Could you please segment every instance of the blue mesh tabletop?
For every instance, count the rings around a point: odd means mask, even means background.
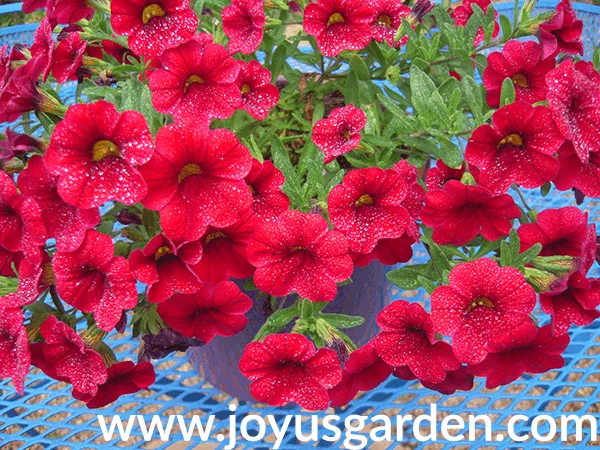
[[[114,404],[99,410],[88,410],[84,404],[73,399],[66,384],[50,379],[35,368],[27,378],[24,397],[16,394],[8,380],[0,381],[0,449],[89,449],[126,448],[160,449],[223,448],[228,442],[218,443],[216,436],[228,428],[229,403],[237,404],[238,424],[245,414],[272,415],[281,423],[285,414],[297,414],[302,411],[296,407],[275,408],[239,402],[209,385],[196,375],[185,354],[180,353],[156,364],[157,380],[150,390],[122,398]],[[469,414],[486,414],[491,418],[493,433],[505,433],[508,418],[515,414],[524,414],[530,417],[545,413],[557,418],[560,414],[595,415],[600,411],[600,320],[589,326],[572,328],[570,332],[571,342],[564,356],[566,362],[564,368],[536,376],[524,376],[508,386],[488,391],[477,378],[473,391],[447,396],[423,388],[417,381],[405,381],[391,377],[376,389],[356,399],[346,408],[325,411],[339,415],[342,420],[352,414],[375,416],[380,413],[390,416],[427,413],[431,403],[436,403],[441,416],[459,413],[466,421]],[[181,434],[172,433],[170,443],[159,440],[144,442],[138,427],[134,427],[131,438],[123,443],[116,437],[109,443],[105,442],[98,424],[97,412],[109,418],[118,413],[126,419],[129,415],[142,414],[148,422],[156,414],[166,417],[178,413],[185,417],[215,415],[216,419],[209,444],[198,446],[201,441],[196,437],[185,443]],[[546,443],[531,441],[514,444],[485,442],[482,427],[473,442],[451,442],[442,439],[428,444],[420,444],[409,434],[404,443],[382,442],[367,448],[425,448],[429,449],[474,448],[520,448],[531,449],[597,446],[600,442],[590,442],[590,429],[583,428],[584,442],[576,445],[574,441]],[[600,8],[587,5],[575,4],[578,15],[584,22],[584,42],[588,59],[599,38]],[[574,205],[572,193],[563,193],[553,190],[543,199],[536,189],[526,193],[528,203],[536,210]],[[0,29],[0,43],[31,42],[36,23]],[[137,343],[130,336],[113,334],[110,344],[119,360],[136,359]],[[596,222],[600,217],[600,206],[597,200],[587,198],[580,208],[590,214],[590,221]],[[420,291],[396,291],[395,297],[428,304],[427,295]],[[289,432],[280,448],[287,449],[304,448],[315,443],[302,444]],[[412,264],[426,257],[422,246],[415,246]],[[237,448],[254,449],[271,447],[238,441]],[[556,2],[540,1],[537,12],[553,9]],[[509,15],[513,7],[513,2],[496,5],[500,12]],[[0,6],[0,13],[20,11],[20,4]],[[523,422],[514,429],[519,434],[529,432],[530,422]],[[319,442],[319,446],[341,448],[341,443]],[[595,265],[588,276],[600,277],[600,269]],[[569,423],[569,433],[574,433],[574,423]],[[542,426],[538,430],[543,434],[549,429]],[[543,316],[543,324],[548,322],[547,316]]]

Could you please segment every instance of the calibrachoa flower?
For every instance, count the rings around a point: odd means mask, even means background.
[[[272,406],[283,406],[293,401],[307,410],[322,410],[326,408],[329,400],[327,390],[337,385],[342,380],[342,370],[336,354],[332,349],[326,348],[315,349],[314,344],[301,334],[275,334],[267,336],[263,342],[253,342],[247,345],[239,364],[239,368],[243,375],[252,381],[250,388],[253,397],[262,402]]]
[[[312,138],[315,145],[325,154],[325,164],[331,162],[338,156],[342,155],[351,151],[359,145],[361,137],[360,132],[364,127],[366,123],[366,115],[360,108],[356,108],[353,104],[345,107],[332,110],[328,118],[319,120],[314,124],[312,132]]]
[[[154,71],[149,77],[149,87],[152,92],[152,102],[156,110],[165,114],[170,113],[178,120],[186,120],[190,118],[208,125],[213,118],[222,119],[229,118],[242,103],[241,91],[236,82],[241,65],[229,55],[228,50],[218,44],[209,43],[201,36],[173,49],[166,50],[160,59],[162,67]]]
[[[85,0],[27,0],[23,2],[23,12],[27,13],[31,13],[42,8],[46,10],[46,17],[55,23],[66,24],[73,24],[83,19],[91,19],[94,14],[94,10],[90,6]]]
[[[356,395],[360,391],[369,391],[374,389],[389,377],[393,370],[393,368],[387,364],[377,355],[372,341],[350,354],[349,358],[345,363],[341,381],[334,387],[328,391],[328,395],[331,402],[330,406],[336,408],[348,404]]]
[[[449,395],[454,394],[457,390],[468,391],[473,388],[474,381],[474,377],[469,370],[469,366],[461,365],[458,369],[447,372],[444,380],[438,383],[432,383],[420,380],[421,384],[428,389],[435,390],[445,395]],[[402,366],[394,369],[393,375],[399,379],[408,380],[414,380],[418,379],[407,366]]]
[[[404,300],[398,300],[393,302],[380,312],[377,317],[377,323],[382,330],[374,340],[374,346],[377,353],[386,364],[396,367],[407,366],[419,379],[432,383],[438,383],[444,380],[447,371],[459,369],[460,364],[452,352],[452,347],[447,343],[437,338],[430,316],[418,303],[410,303]]]
[[[254,118],[258,120],[264,120],[268,115],[269,109],[277,104],[280,96],[279,91],[271,82],[271,72],[256,61],[253,60],[248,63],[240,62],[240,71],[236,82],[241,92],[243,108]]]
[[[19,309],[13,309],[4,307],[4,305],[0,305],[0,354],[2,357],[2,363],[0,366],[0,378],[12,378],[13,384],[18,393],[24,394],[24,380],[29,371],[30,361],[30,355],[26,330],[23,324],[23,312]]]
[[[522,101],[518,101],[500,109],[492,115],[492,125],[483,124],[474,131],[466,147],[465,158],[467,162],[480,168],[480,182],[494,193],[506,192],[513,181],[522,187],[533,188],[541,186],[555,177],[559,169],[559,162],[554,156],[564,141],[563,137],[555,126],[549,109],[543,106],[534,107]]]
[[[258,160],[253,159],[251,169],[245,179],[245,181],[249,187],[252,194],[252,210],[254,217],[261,221],[272,221],[278,217],[281,213],[289,208],[290,203],[288,198],[282,191],[282,187],[285,181],[284,177],[280,170],[275,167],[271,161],[265,161],[261,164]]]
[[[129,48],[136,54],[152,59],[160,57],[166,49],[172,48],[191,39],[196,31],[198,24],[198,19],[195,13],[189,6],[189,0],[114,0],[110,2],[111,12],[111,25],[116,33],[127,36]]]
[[[373,21],[374,13],[372,5],[364,0],[319,0],[308,4],[304,11],[304,32],[315,37],[319,50],[327,57],[335,57],[344,50],[361,50],[371,41],[372,37],[371,25]]]
[[[552,180],[557,189],[563,191],[575,188],[582,192],[587,196],[596,198],[600,198],[600,152],[590,153],[587,163],[583,163],[576,153],[572,143],[567,140],[558,151],[558,156],[560,164],[559,174]]]
[[[69,108],[63,121],[58,123],[51,138],[50,144],[44,155],[44,161],[49,172],[58,177],[58,193],[65,202],[81,208],[94,208],[114,199],[128,205],[141,201],[147,193],[147,185],[135,166],[146,162],[151,158],[154,148],[152,137],[144,117],[136,111],[118,112],[113,104],[102,100],[91,104],[78,104]]]
[[[107,381],[107,371],[102,357],[95,351],[87,347],[81,337],[65,323],[60,321],[55,316],[49,316],[40,327],[41,335],[44,339],[44,343],[36,343],[31,345],[31,363],[52,378],[71,383],[74,391],[94,397],[98,391],[98,387]]]
[[[557,335],[566,334],[571,324],[579,326],[588,325],[600,316],[600,312],[596,309],[600,304],[600,279],[589,279],[583,274],[579,272],[575,272],[568,279],[567,290],[555,295],[540,295],[540,304],[544,313],[552,315],[552,334]]]
[[[417,221],[421,216],[421,212],[425,195],[425,189],[419,183],[419,176],[416,167],[410,164],[406,160],[402,160],[394,165],[393,169],[407,185],[407,195],[401,204],[408,211],[410,218],[406,233],[416,241],[419,239],[420,231]]]
[[[0,276],[5,277],[16,277],[15,269],[18,271],[20,263],[23,257],[21,251],[16,251],[14,252],[6,249],[0,245]]]
[[[524,373],[536,374],[563,367],[564,360],[561,354],[567,348],[570,339],[567,334],[557,337],[553,336],[549,324],[539,329],[530,321],[494,343],[494,348],[481,363],[469,367],[469,369],[474,375],[486,377],[486,388],[491,389],[508,384],[517,379]]]
[[[204,343],[209,343],[217,336],[232,336],[243,330],[249,322],[245,315],[253,306],[252,300],[246,295],[231,281],[223,281],[215,285],[208,283],[202,283],[198,291],[192,294],[175,294],[167,301],[159,305],[158,312],[161,317],[170,328],[186,337],[200,338]]]
[[[129,310],[135,307],[138,300],[134,277],[131,273],[126,259],[121,256],[114,256],[114,247],[111,237],[89,229],[80,248],[70,253],[58,251],[54,256],[52,262],[56,284],[56,288],[62,300],[83,312],[94,313],[94,318],[99,328],[108,332],[112,330],[118,322],[124,310]]]
[[[147,208],[160,211],[160,220],[165,234],[175,242],[198,240],[204,235],[208,226],[223,227],[231,225],[242,218],[251,208],[252,201],[251,192],[244,180],[252,165],[252,158],[249,150],[240,143],[233,133],[224,129],[210,130],[189,123],[183,126],[169,125],[161,129],[156,136],[156,151],[152,159],[139,169],[149,187],[147,195],[142,202]]]
[[[375,247],[380,239],[391,239],[401,237],[407,229],[410,218],[408,211],[402,204],[406,197],[408,190],[407,185],[396,171],[390,169],[386,170],[378,168],[367,168],[354,170],[345,175],[342,183],[331,190],[328,199],[328,208],[330,219],[335,228],[346,235],[350,249],[355,252],[366,254],[371,252]]]
[[[490,107],[498,108],[500,104],[500,97],[503,81],[508,77],[513,82],[517,101],[521,100],[531,104],[545,100],[547,91],[545,77],[547,73],[555,67],[556,63],[554,58],[542,59],[540,45],[532,41],[523,42],[515,40],[511,40],[506,43],[501,52],[492,52],[488,57],[488,64],[483,73],[483,82],[486,89],[486,98]]]
[[[480,186],[468,186],[452,179],[446,183],[442,189],[428,192],[425,197],[425,205],[421,212],[422,220],[424,224],[433,228],[433,240],[440,245],[453,245],[458,246],[466,244],[478,235],[487,240],[493,241],[508,235],[512,226],[512,220],[521,216],[521,212],[512,198],[507,194],[493,195],[487,188]]]
[[[25,134],[16,133],[8,127],[3,131],[7,139],[0,141],[0,162],[7,162],[17,156],[27,153],[34,153],[42,150],[42,143],[33,137]]]
[[[582,21],[577,19],[570,0],[562,0],[556,7],[556,11],[553,17],[548,21],[540,24],[538,36],[542,49],[543,58],[553,58],[562,52],[573,54],[583,54],[583,44],[581,38],[583,27]]]
[[[148,301],[152,303],[161,303],[173,296],[176,292],[190,294],[195,292],[202,286],[199,280],[189,267],[199,262],[203,254],[201,244],[197,242],[184,243],[177,246],[163,234],[158,234],[142,249],[136,249],[129,255],[129,266],[133,275],[140,281],[148,285],[147,292]]]
[[[459,264],[449,272],[449,285],[436,288],[431,297],[431,319],[435,330],[452,338],[454,354],[462,363],[476,364],[482,361],[491,350],[491,346],[504,335],[515,329],[528,319],[536,304],[536,293],[519,270],[513,267],[499,267],[495,261],[485,258]]]
[[[396,33],[402,22],[402,18],[407,19],[411,11],[409,7],[402,3],[391,0],[376,0],[373,5],[374,13],[373,20],[371,24],[371,28],[373,37],[377,42],[381,42],[385,41],[392,47],[399,47],[406,44],[408,40],[408,36],[404,36],[394,43]]]
[[[45,82],[50,74],[54,64],[55,52],[55,42],[53,38],[53,27],[45,16],[40,22],[40,24],[35,33],[33,43],[30,49],[31,54],[33,58],[39,58],[45,60],[42,80]]]
[[[600,141],[597,136],[598,132],[597,125],[600,121],[600,85],[580,71],[575,68],[572,60],[568,59],[561,63],[558,67],[547,74],[546,79],[548,89],[547,100],[557,126],[566,139],[572,141],[576,152],[583,163],[588,163],[590,153],[600,151]]]
[[[229,37],[228,48],[231,53],[241,52],[245,54],[250,54],[256,51],[262,42],[263,34],[263,30],[266,20],[262,0],[232,0],[231,5],[222,9],[222,20],[223,32]]]
[[[42,157],[35,155],[29,160],[27,167],[18,177],[19,188],[23,194],[36,200],[42,211],[42,217],[47,233],[47,237],[56,239],[57,250],[65,252],[75,251],[83,241],[87,230],[96,226],[100,221],[100,214],[97,208],[87,209],[81,209],[68,204],[62,200],[57,191],[57,182],[58,178],[50,174],[46,168]]]
[[[19,283],[17,291],[0,297],[0,307],[11,308],[17,308],[34,303],[40,295],[49,285],[53,283],[51,266],[49,263],[49,257],[45,252],[42,256],[42,264],[34,263],[27,259],[17,260],[18,273]],[[13,274],[8,276],[15,276]]]
[[[491,0],[464,0],[461,5],[454,8],[451,12],[451,16],[454,20],[456,26],[466,27],[469,20],[473,13],[472,5],[475,4],[481,8],[485,14],[488,8],[491,4]],[[482,43],[485,35],[483,27],[480,27],[474,39],[474,45],[476,46]],[[500,28],[497,19],[494,23],[494,27],[491,38],[495,38],[499,34]],[[497,10],[493,12],[496,19],[498,16]]]
[[[364,267],[371,263],[375,259],[385,265],[394,265],[403,262],[407,262],[411,259],[413,254],[412,250],[412,246],[416,241],[405,232],[401,237],[393,239],[380,239],[372,252],[365,254],[350,251],[353,262],[356,267]]]
[[[263,222],[256,227],[255,233],[248,246],[247,253],[248,259],[257,269],[254,275],[254,281],[257,287],[263,291],[275,296],[284,296],[295,290],[300,296],[316,302],[332,301],[337,293],[336,283],[347,280],[353,272],[352,260],[348,252],[348,245],[345,237],[339,231],[329,230],[327,222],[321,215],[304,213],[294,210],[284,211],[274,222]]]
[[[254,273],[255,269],[253,265],[249,263],[246,254],[246,248],[254,232],[256,223],[247,216],[230,226],[222,228],[209,227],[199,242],[203,248],[203,254],[201,260],[191,268],[202,281],[207,281],[214,284],[231,278],[248,278]]]
[[[461,181],[465,171],[464,165],[457,169],[448,167],[444,162],[440,160],[436,162],[436,166],[428,169],[426,175],[426,186],[428,191],[439,189],[442,189],[445,183],[451,180]],[[469,172],[473,177],[476,182],[479,182],[479,169],[476,167],[469,167]]]
[[[58,82],[63,83],[69,80],[77,80],[78,76],[78,71],[82,65],[83,57],[87,47],[86,41],[82,40],[79,33],[74,32],[67,35],[65,39],[61,40],[54,52],[54,62],[52,68],[52,74]]]
[[[148,362],[141,362],[137,364],[131,361],[125,361],[111,365],[107,370],[107,379],[105,383],[98,386],[97,392],[94,396],[90,396],[79,394],[79,399],[85,401],[87,408],[100,408],[114,402],[121,396],[134,393],[146,389],[155,382],[156,377],[153,366]],[[74,396],[78,398],[78,393],[74,392]]]

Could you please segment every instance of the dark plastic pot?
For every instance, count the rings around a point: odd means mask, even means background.
[[[238,368],[238,363],[245,347],[253,338],[265,321],[265,314],[263,310],[264,300],[255,301],[255,306],[247,313],[249,324],[243,331],[232,337],[223,337],[217,336],[210,344],[190,350],[191,360],[199,375],[214,386],[227,394],[245,401],[254,402],[249,391],[250,381],[241,375]],[[338,288],[338,294],[334,301],[326,307],[325,312],[352,315],[359,315],[365,318],[365,322],[361,326],[350,329],[344,331],[360,346],[366,343],[376,335],[378,330],[376,319],[378,313],[391,302],[391,286],[384,275],[391,269],[376,261],[363,268],[356,268],[352,277],[353,283]],[[250,292],[249,295],[255,300],[255,292]]]

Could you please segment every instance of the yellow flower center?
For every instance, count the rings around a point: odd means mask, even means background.
[[[351,134],[349,130],[346,130],[342,135],[346,140],[350,140],[351,136]]]
[[[523,141],[520,135],[513,133],[504,138],[498,143],[497,148],[500,148],[505,145],[510,145],[514,146],[519,147],[523,145]]]
[[[167,246],[162,246],[156,251],[155,256],[155,261],[159,260],[160,259],[169,254],[171,254],[174,252]]]
[[[485,299],[484,297],[473,300],[469,306],[466,312],[467,313],[478,307],[494,308],[495,304],[490,300],[486,298]]]
[[[295,246],[293,247],[292,247],[290,251],[293,252],[304,251],[307,249],[301,246]]]
[[[355,203],[355,207],[359,207],[367,205],[372,205],[374,201],[372,197],[368,194],[363,194]]]
[[[526,77],[519,73],[515,75],[512,78],[513,83],[523,88],[528,88],[529,86]]]
[[[108,157],[120,157],[121,154],[117,146],[112,142],[108,140],[101,140],[96,142],[93,146],[92,151],[92,159],[94,162],[98,162]]]
[[[205,83],[204,79],[197,75],[191,75],[186,81],[184,91],[187,92],[188,88],[192,85],[197,83],[200,84]]]
[[[241,89],[241,93],[244,94],[245,94],[251,91],[251,89],[248,84],[244,84]]]
[[[376,23],[376,25],[382,25],[388,28],[392,27],[391,26],[391,18],[387,15],[381,15],[377,18]]]
[[[202,173],[202,171],[200,167],[196,164],[191,163],[184,166],[181,170],[178,176],[178,182],[180,183],[186,178],[192,175],[198,175]]]
[[[204,239],[204,245],[206,245],[210,243],[212,241],[216,239],[224,238],[227,236],[222,232],[219,231],[208,234]]]
[[[335,13],[331,15],[328,20],[327,27],[329,27],[337,23],[344,23],[345,21],[344,17],[339,13]]]
[[[155,17],[161,17],[165,16],[165,12],[163,8],[157,4],[150,4],[143,9],[142,16],[142,21],[145,26],[149,21]]]

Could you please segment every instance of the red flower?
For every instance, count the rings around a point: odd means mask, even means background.
[[[0,297],[0,304],[6,308],[17,308],[34,303],[42,292],[52,283],[52,273],[48,255],[45,253],[41,256],[43,264],[33,263],[27,259],[19,260],[18,269],[18,273],[19,283],[17,291]],[[8,276],[14,276],[14,274]]]
[[[570,141],[566,141],[558,152],[560,167],[559,174],[552,180],[558,190],[564,191],[575,188],[582,192],[587,196],[596,198],[600,198],[600,152],[590,153],[587,163],[582,163]]]
[[[233,133],[224,129],[211,130],[188,123],[186,126],[170,125],[160,129],[156,137],[156,151],[152,159],[139,169],[149,186],[148,194],[142,202],[147,208],[160,211],[160,219],[163,230],[168,237],[177,242],[197,240],[203,236],[208,226],[223,227],[231,225],[242,218],[250,209],[252,200],[250,190],[243,180],[251,168],[252,160],[250,152],[238,140]]]
[[[55,42],[53,38],[53,27],[45,16],[40,22],[40,24],[35,33],[33,44],[30,49],[31,54],[33,58],[37,58],[44,59],[45,61],[42,80],[45,82],[50,74],[51,71],[54,64],[55,54]]]
[[[282,192],[281,188],[286,180],[280,170],[275,167],[271,161],[265,161],[261,164],[258,160],[252,159],[252,167],[245,180],[249,187],[252,194],[252,210],[256,218],[261,221],[272,221],[278,217],[281,213],[289,208],[290,203],[288,197]]]
[[[17,276],[13,267],[13,263],[17,271],[18,271],[20,263],[23,258],[22,252],[18,251],[14,252],[6,249],[0,246],[0,276],[5,277],[15,277]]]
[[[103,407],[112,403],[122,396],[135,393],[146,389],[155,382],[156,376],[152,364],[148,362],[141,362],[136,364],[131,361],[125,361],[111,365],[107,370],[107,379],[105,383],[98,386],[97,392],[94,396],[73,392],[73,396],[85,401],[87,407],[91,409]]]
[[[371,253],[365,254],[350,251],[353,262],[356,267],[365,267],[376,259],[385,265],[394,265],[400,263],[407,262],[411,259],[413,254],[412,250],[412,246],[416,241],[405,232],[401,237],[393,239],[380,239]]]
[[[374,12],[371,4],[362,0],[318,0],[314,3],[309,3],[304,12],[304,31],[308,34],[316,37],[317,47],[327,57],[335,57],[344,50],[360,50],[367,46],[372,37],[371,24],[373,20]]]
[[[439,189],[442,189],[445,183],[451,180],[461,181],[465,171],[464,165],[457,169],[450,168],[440,160],[438,160],[435,167],[432,167],[427,170],[426,177],[426,186],[428,191]],[[476,167],[469,167],[469,171],[477,183],[479,182],[479,169]]]
[[[559,161],[553,156],[565,140],[555,126],[549,109],[542,106],[534,107],[525,102],[519,101],[503,107],[492,115],[492,125],[483,124],[475,130],[467,144],[465,156],[468,163],[479,167],[481,171],[480,182],[494,193],[506,192],[512,182],[527,188],[533,188],[541,186],[555,177],[559,168]]]
[[[572,141],[578,156],[584,164],[588,162],[590,153],[600,151],[600,144],[597,125],[600,121],[600,88],[597,82],[575,68],[572,60],[568,59],[561,63],[558,67],[547,74],[546,79],[548,89],[547,100],[557,126],[566,139]]]
[[[431,300],[433,326],[439,332],[452,338],[454,353],[460,361],[469,364],[476,364],[482,361],[491,350],[491,346],[503,335],[527,321],[536,304],[536,293],[520,271],[512,267],[499,267],[495,261],[485,258],[470,262],[458,264],[450,271],[449,286],[440,286],[432,293]]]
[[[30,363],[30,355],[26,330],[23,324],[23,312],[19,309],[13,309],[2,306],[0,309],[0,354],[2,357],[2,363],[0,366],[0,378],[12,378],[13,384],[17,392],[24,395],[24,380],[29,371]]]
[[[60,24],[74,24],[83,19],[90,19],[94,16],[94,11],[85,0],[47,0],[45,5],[46,11],[46,15],[50,20]]]
[[[467,24],[470,18],[473,14],[472,4],[475,4],[481,8],[485,14],[491,3],[491,0],[464,0],[461,5],[455,8],[451,12],[451,16],[454,20],[457,27],[466,27]],[[485,35],[483,27],[480,27],[474,39],[474,45],[476,46],[482,43]],[[500,29],[498,22],[495,20],[492,38],[496,38],[499,33]],[[494,11],[494,16],[496,20],[498,16],[497,11]]]
[[[85,313],[94,313],[94,318],[99,328],[107,332],[113,329],[121,317],[123,311],[135,308],[138,298],[134,279],[131,273],[126,259],[120,256],[113,256],[114,246],[110,237],[93,230],[88,230],[82,245],[76,251],[68,253],[58,251],[53,258],[53,267],[56,280],[56,288],[61,298],[67,303]]]
[[[254,118],[258,120],[264,120],[268,115],[269,109],[277,104],[280,97],[279,91],[271,82],[271,72],[256,61],[252,60],[247,64],[240,61],[240,71],[236,82],[241,92],[242,102],[243,108]]]
[[[128,36],[129,48],[136,54],[152,59],[160,57],[166,49],[175,47],[190,40],[195,33],[198,25],[197,16],[189,6],[189,0],[112,0],[110,4],[111,8],[111,25],[117,34]]]
[[[457,390],[470,391],[473,387],[474,377],[470,372],[468,366],[461,365],[458,369],[447,372],[444,380],[438,383],[432,383],[424,381],[420,381],[423,386],[429,389],[437,391],[445,395],[449,395],[454,394]],[[399,379],[408,380],[415,380],[417,378],[407,366],[403,366],[395,368],[393,375]]]
[[[17,156],[27,153],[42,152],[42,143],[33,137],[25,134],[16,133],[8,127],[3,132],[7,138],[0,141],[0,162],[6,162]]]
[[[571,323],[580,326],[588,325],[600,316],[600,312],[596,309],[600,304],[600,279],[587,279],[585,275],[579,272],[575,272],[569,277],[567,290],[556,295],[540,295],[540,303],[543,311],[552,316],[552,334],[556,336],[567,333]]]
[[[45,167],[42,157],[34,155],[29,161],[26,169],[18,176],[18,185],[23,194],[36,200],[42,211],[42,217],[47,233],[48,238],[56,239],[57,250],[64,252],[75,251],[83,242],[87,229],[95,227],[100,221],[100,214],[97,208],[89,209],[80,209],[63,202],[57,191],[57,182],[58,178],[50,174]]]
[[[359,145],[361,137],[360,132],[364,127],[366,123],[366,114],[359,108],[355,108],[353,104],[348,106],[332,110],[328,118],[319,120],[314,124],[312,132],[312,138],[315,145],[325,154],[325,164],[331,162],[338,156],[342,155],[351,151]]]
[[[298,334],[275,334],[267,336],[263,342],[253,342],[247,345],[239,363],[239,369],[244,376],[252,380],[250,391],[254,398],[260,402],[275,406],[283,406],[293,401],[307,410],[325,410],[329,401],[327,391],[338,384],[342,377],[342,370],[336,354],[332,349],[326,348],[315,349],[314,345],[305,336]]]
[[[232,0],[231,5],[222,9],[222,20],[223,32],[229,37],[228,48],[231,53],[241,52],[245,54],[250,54],[256,51],[260,46],[263,36],[263,30],[266,20],[262,0]]]
[[[547,73],[555,67],[556,63],[553,58],[542,59],[540,45],[532,41],[521,42],[516,40],[511,40],[506,43],[501,52],[492,52],[488,57],[488,64],[483,73],[483,82],[486,89],[486,99],[490,107],[498,108],[500,104],[500,95],[504,79],[510,78],[514,84],[516,99],[532,104],[545,100],[547,91],[545,77]]]
[[[408,36],[403,36],[395,43],[395,35],[402,22],[402,18],[407,19],[411,11],[409,7],[399,2],[392,0],[376,0],[373,7],[375,12],[371,26],[372,34],[374,39],[378,42],[382,42],[386,41],[391,47],[399,47],[406,44],[408,40]]]
[[[328,208],[330,219],[335,228],[346,235],[350,249],[355,252],[366,254],[372,252],[380,239],[393,239],[401,237],[406,230],[410,219],[409,213],[402,204],[407,195],[407,185],[396,171],[377,168],[366,168],[351,171],[345,175],[342,183],[332,189],[328,197]]]
[[[165,52],[160,59],[162,67],[154,71],[149,78],[149,86],[152,92],[152,103],[159,112],[173,114],[176,120],[194,119],[196,125],[199,122],[208,125],[213,118],[224,119],[230,117],[241,104],[241,94],[236,82],[240,68],[239,63],[231,57],[226,49],[218,44],[207,43],[205,38],[200,37]]]
[[[352,260],[348,252],[348,245],[345,237],[337,231],[329,230],[327,222],[321,215],[304,213],[294,210],[284,211],[274,222],[263,222],[256,227],[255,233],[247,248],[247,258],[257,269],[254,275],[254,282],[259,289],[274,296],[284,296],[295,290],[300,296],[316,302],[332,301],[337,293],[337,283],[348,279],[353,271]]]
[[[468,186],[454,180],[449,180],[441,190],[429,191],[425,197],[425,205],[421,213],[423,223],[433,228],[433,240],[440,245],[453,245],[458,246],[466,244],[478,235],[489,241],[493,241],[508,235],[512,226],[512,220],[521,216],[521,212],[512,198],[508,194],[494,195],[486,188],[481,186]]]
[[[198,262],[202,256],[202,245],[198,242],[191,242],[175,246],[173,242],[161,233],[156,236],[142,249],[136,249],[129,255],[129,266],[132,273],[139,281],[148,285],[147,294],[148,300],[152,303],[163,303],[177,292],[189,294],[196,292],[202,286],[199,280],[189,267]]]
[[[349,358],[345,363],[341,381],[334,387],[327,392],[331,401],[331,407],[337,408],[348,404],[356,395],[360,391],[370,391],[374,389],[389,377],[393,369],[382,360],[377,354],[372,341],[350,354]]]
[[[540,24],[538,36],[542,50],[543,58],[554,58],[561,52],[573,54],[583,54],[583,44],[581,38],[583,27],[582,21],[577,19],[570,0],[562,0],[556,7],[556,12],[550,20],[544,23]]]
[[[87,47],[86,41],[82,40],[79,33],[74,32],[68,34],[65,39],[61,40],[54,53],[54,64],[52,68],[52,74],[60,84],[70,80],[77,80],[78,76],[78,71],[82,65],[83,57]]]
[[[418,224],[416,222],[420,217],[426,190],[418,183],[419,177],[416,167],[410,164],[405,160],[401,160],[392,168],[407,185],[408,191],[406,197],[401,203],[409,213],[410,218],[406,233],[417,242],[420,236]]]
[[[194,294],[176,294],[166,301],[158,306],[158,312],[161,317],[170,328],[186,337],[200,338],[205,344],[211,342],[215,336],[232,336],[243,330],[248,323],[248,319],[244,316],[253,306],[252,300],[246,295],[231,281],[223,281],[213,286],[209,283],[202,283],[200,289]]]
[[[46,343],[38,343],[31,345],[31,363],[52,378],[71,383],[74,391],[92,396],[98,392],[98,386],[104,384],[107,380],[107,371],[102,358],[96,351],[87,348],[81,337],[65,323],[61,322],[54,316],[49,316],[41,326],[40,331]]]
[[[59,178],[57,184],[59,194],[64,201],[74,206],[86,209],[99,206],[108,201],[115,200],[128,205],[141,201],[147,193],[147,186],[135,166],[147,162],[152,156],[154,149],[152,137],[144,117],[136,111],[125,111],[121,115],[111,103],[102,100],[91,104],[78,104],[69,108],[64,119],[56,126],[44,158],[48,171]]]
[[[539,329],[529,320],[525,325],[507,335],[495,343],[493,350],[481,363],[470,367],[470,370],[475,376],[486,376],[486,388],[493,389],[499,386],[506,385],[516,380],[525,372],[535,374],[543,373],[553,369],[561,368],[564,364],[564,360],[561,354],[569,344],[569,338],[567,334],[553,338],[549,324]]]
[[[436,334],[429,314],[417,303],[410,303],[404,300],[399,300],[391,303],[378,314],[377,323],[382,330],[374,340],[374,346],[377,353],[386,364],[396,367],[401,366],[408,366],[412,372],[420,379],[432,383],[438,383],[444,380],[447,371],[459,369],[460,364],[452,352],[452,347],[447,343],[436,338]]]
[[[13,181],[5,172],[0,172],[0,246],[11,252],[23,252],[25,256],[35,262],[40,262],[39,246],[45,244],[47,235],[40,207],[34,199],[18,194]]]

